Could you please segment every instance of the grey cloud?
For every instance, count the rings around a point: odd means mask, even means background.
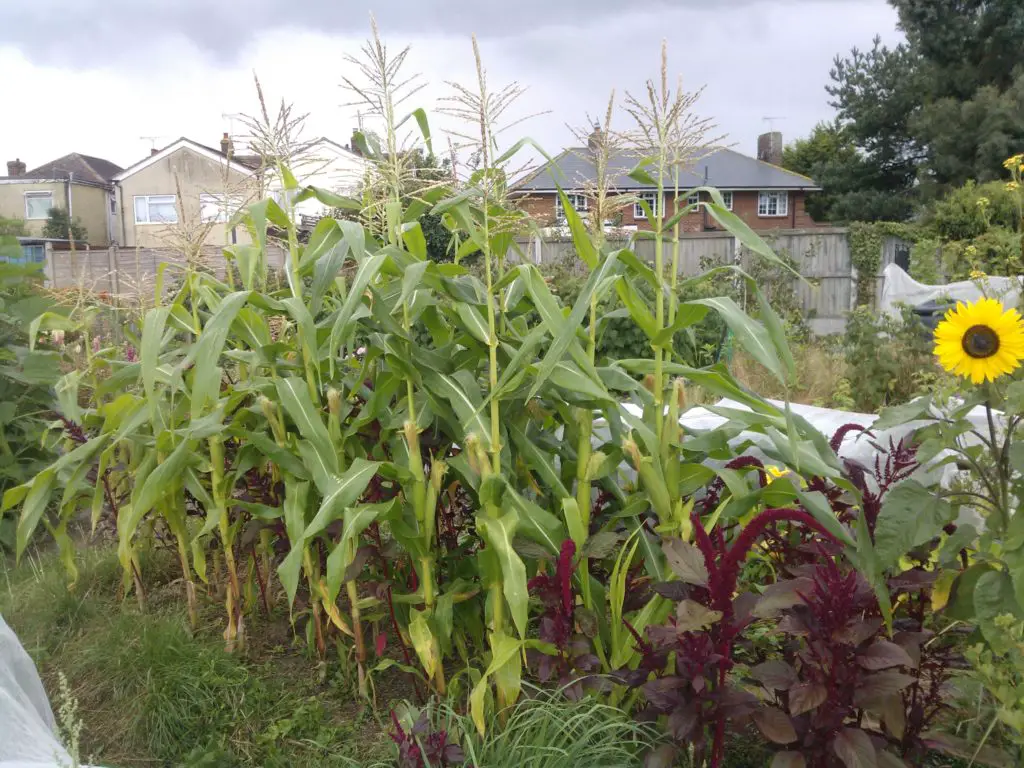
[[[586,26],[613,16],[628,17],[647,16],[668,10],[697,10],[702,6],[682,0],[650,0],[638,6],[617,0],[382,0],[357,6],[350,0],[103,0],[0,0],[0,45],[13,45],[37,63],[84,67],[118,64],[133,60],[133,54],[170,39],[185,39],[221,63],[231,62],[256,34],[291,28],[336,34],[364,34],[368,28],[368,14],[373,11],[384,34],[409,35],[464,35],[475,31],[480,37],[509,38],[550,25]],[[759,0],[731,0],[713,5],[715,12],[727,14]],[[841,4],[852,0],[833,0]]]
[[[543,24],[590,22],[623,10],[622,0],[520,0],[500,3],[489,0],[387,0],[357,5],[347,0],[131,0],[0,0],[0,45],[15,45],[33,60],[45,63],[95,65],[124,53],[138,51],[164,38],[184,38],[211,56],[225,62],[233,60],[254,35],[274,30],[296,28],[327,33],[363,35],[368,29],[369,14],[373,12],[383,32],[404,35],[450,34],[461,35],[473,32],[484,38],[513,36]],[[643,11],[648,13],[674,5],[670,0],[648,0]]]

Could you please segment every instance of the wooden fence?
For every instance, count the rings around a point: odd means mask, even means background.
[[[104,293],[129,299],[150,293],[154,290],[161,265],[166,264],[163,278],[165,285],[172,283],[186,266],[186,259],[179,252],[164,248],[119,248],[115,246],[106,249],[54,250],[47,244],[44,269],[47,283],[52,288],[80,287],[98,293]],[[222,278],[226,272],[226,261],[220,247],[210,246],[203,249],[197,261]],[[279,269],[285,264],[285,252],[277,246],[268,246],[267,256],[268,268]]]
[[[855,305],[857,283],[860,278],[852,263],[847,228],[823,228],[783,230],[764,236],[778,253],[788,255],[804,280],[794,279],[793,288],[814,333],[821,334],[839,333],[845,329],[846,315]],[[717,264],[738,264],[747,269],[758,256],[741,247],[737,256],[737,240],[727,232],[682,233],[680,247],[680,273],[687,276],[696,275]],[[518,240],[517,244],[527,258],[537,264],[572,263],[577,261],[571,241],[564,239],[533,239]],[[895,261],[906,244],[896,238],[888,238],[883,245],[879,274],[867,278],[875,281],[875,301],[880,300],[882,284],[882,269]],[[648,261],[654,261],[654,241],[640,240],[633,244],[637,255]]]
[[[847,228],[824,228],[781,230],[765,237],[776,251],[789,256],[804,280],[793,279],[793,287],[813,331],[820,335],[844,331],[847,313],[854,307],[858,276],[852,262]],[[166,264],[164,282],[168,285],[185,265],[184,257],[171,249],[144,249],[112,248],[71,251],[54,251],[47,245],[45,269],[49,285],[59,288],[81,286],[89,290],[129,298],[152,294],[161,264]],[[688,276],[696,275],[717,264],[737,264],[748,268],[757,256],[738,245],[734,237],[724,232],[682,234],[680,249],[680,273]],[[571,241],[564,239],[518,239],[518,249],[531,261],[538,264],[566,263],[579,266]],[[887,238],[882,247],[880,271],[904,253],[907,245],[896,238]],[[220,247],[205,248],[200,260],[218,275],[224,276],[226,265]],[[285,252],[277,246],[268,246],[268,268],[281,268],[284,264]],[[639,257],[654,261],[653,240],[640,240],[633,245]],[[866,277],[874,281],[876,302],[881,296],[882,275]]]

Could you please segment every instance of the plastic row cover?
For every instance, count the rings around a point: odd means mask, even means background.
[[[997,298],[1007,306],[1017,307],[1020,301],[1022,279],[1017,277],[986,277],[977,283],[973,281],[962,281],[941,285],[929,285],[917,282],[905,271],[894,263],[884,268],[884,278],[880,309],[884,313],[892,315],[898,314],[897,304],[918,306],[947,296],[955,301],[972,302],[986,295],[992,298]]]
[[[0,768],[45,768],[72,765],[72,760],[55,735],[54,717],[44,689],[34,664],[6,622],[0,616]]]

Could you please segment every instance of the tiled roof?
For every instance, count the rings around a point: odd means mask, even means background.
[[[680,187],[686,189],[704,185],[725,189],[817,189],[815,182],[811,179],[723,147],[712,152],[681,172]],[[569,148],[554,158],[551,163],[539,169],[514,186],[518,191],[554,191],[557,185],[566,190],[583,188],[587,182],[594,182],[595,170],[587,148]],[[611,187],[621,190],[653,189],[656,185],[640,182],[628,176],[644,156],[639,151],[624,151],[613,156],[609,162],[609,172],[612,178]],[[649,165],[646,170],[653,176],[652,169]]]
[[[76,153],[72,153],[28,171],[23,177],[44,179],[71,178],[78,181],[84,181],[99,184],[109,184],[113,176],[120,172],[122,168],[111,162],[104,159]]]

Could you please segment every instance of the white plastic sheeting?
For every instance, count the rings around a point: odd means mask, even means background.
[[[984,296],[997,298],[1007,306],[1017,307],[1020,301],[1022,278],[1010,277],[987,277],[978,283],[969,280],[940,285],[927,285],[916,281],[905,271],[894,263],[885,267],[880,310],[884,313],[892,315],[898,314],[898,304],[917,306],[941,298],[949,297],[957,301],[972,302]]]
[[[72,759],[57,739],[53,713],[34,664],[6,622],[0,616],[0,768],[55,768],[72,765]]]

